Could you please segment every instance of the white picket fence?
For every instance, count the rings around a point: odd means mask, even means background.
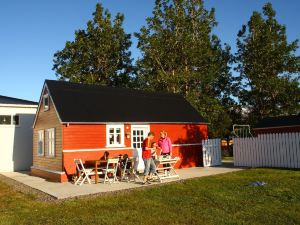
[[[271,167],[294,168],[300,168],[300,133],[284,133],[280,134],[268,134],[258,135],[258,137],[250,138],[234,138],[233,140],[234,146],[233,144],[234,164],[236,166],[259,167]]]
[[[222,164],[221,153],[221,140],[219,139],[210,139],[206,140],[203,140],[202,142],[203,160],[203,165],[204,167],[213,166],[217,166]]]

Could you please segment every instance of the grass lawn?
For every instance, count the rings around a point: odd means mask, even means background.
[[[163,186],[103,196],[67,200],[62,202],[40,202],[33,196],[16,192],[5,184],[0,182],[0,225],[13,224],[43,224],[129,224],[162,224],[166,225],[179,224],[294,224],[300,224],[300,171],[272,169],[250,169],[233,173],[196,179],[180,183],[174,183]],[[253,188],[246,185],[255,181],[267,181],[267,186]]]
[[[221,158],[224,160],[233,160],[233,157],[231,156],[225,156]]]

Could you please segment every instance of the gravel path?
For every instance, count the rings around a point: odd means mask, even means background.
[[[48,202],[50,201],[54,201],[58,200],[56,198],[41,191],[28,186],[17,181],[0,174],[0,181],[8,185],[14,189],[15,191],[30,195],[34,195],[35,198],[40,201],[44,201]]]

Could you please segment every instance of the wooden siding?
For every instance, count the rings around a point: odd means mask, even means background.
[[[150,124],[150,130],[155,133],[155,139],[159,139],[160,135],[160,131],[165,130],[172,141],[173,144],[182,144],[201,143],[202,139],[207,139],[208,137],[208,126],[205,124]]]
[[[180,157],[180,161],[176,164],[175,168],[186,168],[198,166],[203,166],[203,159],[201,141],[208,138],[208,126],[205,124],[150,124],[150,130],[155,133],[155,139],[157,142],[160,136],[160,131],[165,130],[168,134],[171,140],[173,145],[175,145],[173,148],[173,156],[176,156]],[[198,145],[187,145],[189,144],[200,144]]]
[[[33,166],[40,168],[45,168],[50,170],[63,171],[62,160],[62,125],[61,125],[57,114],[53,104],[51,98],[49,98],[49,111],[44,111],[43,101],[42,100],[38,113],[37,111],[37,116],[35,125],[33,131]],[[47,156],[48,152],[46,129],[50,129],[51,128],[55,128],[55,157],[51,157]],[[38,156],[37,148],[38,144],[38,130],[44,130],[44,156]],[[47,93],[46,88],[43,95]]]
[[[294,125],[296,126],[286,127],[282,127],[266,128],[254,128],[254,131],[256,135],[278,133],[289,133],[300,132],[300,126]]]
[[[68,125],[63,125],[63,149],[65,150],[88,149],[105,148],[107,144],[106,141],[106,124],[98,124],[94,125],[82,124],[78,125],[74,124]],[[128,132],[130,133],[132,127],[128,124],[124,124],[124,136]],[[131,140],[124,137],[125,147],[131,147]]]

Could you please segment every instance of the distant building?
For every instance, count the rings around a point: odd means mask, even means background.
[[[273,117],[269,117],[265,118],[258,122],[258,123],[254,129],[255,134],[257,135],[261,134],[276,133],[285,133],[296,132],[300,132],[300,114],[296,115],[284,116]]]
[[[38,104],[39,103],[10,97],[9,97],[0,95],[0,172],[9,172],[14,171],[29,170],[32,163],[32,140],[33,132],[32,128]]]

